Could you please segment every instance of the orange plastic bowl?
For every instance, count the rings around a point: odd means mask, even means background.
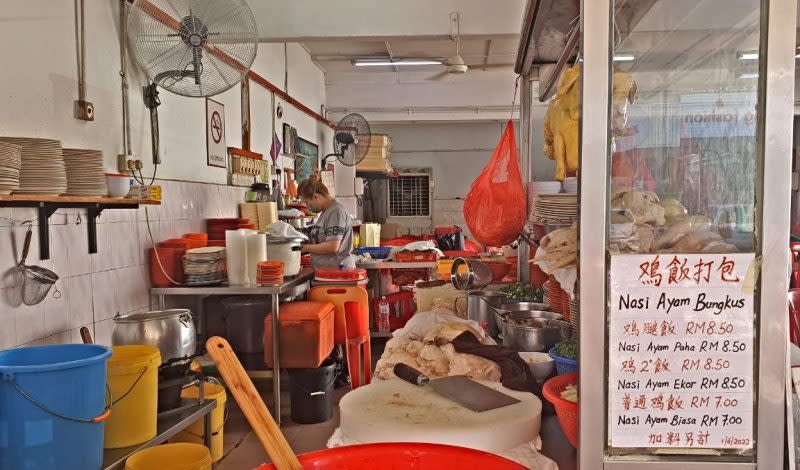
[[[578,380],[577,373],[568,373],[570,374],[559,375],[547,380],[544,385],[542,391],[544,398],[553,404],[560,424],[565,435],[573,447],[577,448],[578,440],[578,404],[565,399],[561,397],[561,392],[570,384],[577,384]]]
[[[436,444],[414,443],[382,443],[378,444],[355,445],[323,450],[298,456],[304,470],[376,470],[455,470],[472,469],[493,470],[523,470],[527,468],[517,463],[493,454],[466,448]],[[277,467],[270,465],[261,465],[257,470],[273,470]]]

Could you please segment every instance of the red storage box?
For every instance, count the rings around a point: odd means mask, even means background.
[[[414,294],[410,291],[402,291],[386,295],[390,310],[389,321],[391,331],[404,327],[406,324],[416,312],[416,307],[414,301]],[[381,298],[373,299],[373,315],[376,328],[380,321],[379,314],[379,306]]]
[[[320,366],[333,350],[334,342],[334,305],[328,302],[296,301],[281,304],[279,312],[280,324],[280,337],[279,341],[280,363],[281,368],[315,368]],[[264,358],[268,367],[273,367],[272,346],[272,314],[265,316],[264,339]]]
[[[399,252],[395,253],[395,260],[398,262],[436,262],[438,259],[438,254],[435,252],[419,252],[408,251],[404,252]]]

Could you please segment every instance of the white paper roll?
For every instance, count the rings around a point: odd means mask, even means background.
[[[225,232],[226,240],[226,257],[228,281],[230,285],[243,285],[247,283],[247,274],[245,268],[245,260],[246,246],[245,237],[242,230],[229,230]]]
[[[248,283],[252,285],[257,284],[257,275],[258,263],[267,260],[267,251],[266,234],[257,234],[250,234],[246,236],[246,263]]]

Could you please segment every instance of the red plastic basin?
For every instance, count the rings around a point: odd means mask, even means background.
[[[305,470],[429,470],[459,470],[470,469],[493,470],[524,470],[526,467],[496,455],[476,450],[459,447],[434,444],[414,443],[383,443],[340,447],[304,454],[298,457]],[[261,465],[257,470],[275,470],[274,465]]]

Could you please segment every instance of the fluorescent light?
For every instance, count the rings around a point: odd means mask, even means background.
[[[615,54],[613,57],[613,61],[616,62],[630,62],[635,60],[635,56],[631,54]]]
[[[743,60],[758,60],[759,56],[758,52],[752,51],[748,52],[739,52],[737,55],[738,59]],[[796,53],[795,57],[796,59],[800,59],[800,53]]]
[[[361,66],[419,66],[442,65],[442,62],[438,60],[422,59],[400,59],[392,61],[393,60],[377,59],[357,59],[352,61],[353,65],[358,67]]]
[[[745,79],[756,79],[760,76],[759,75],[758,73],[741,73],[738,78]]]

